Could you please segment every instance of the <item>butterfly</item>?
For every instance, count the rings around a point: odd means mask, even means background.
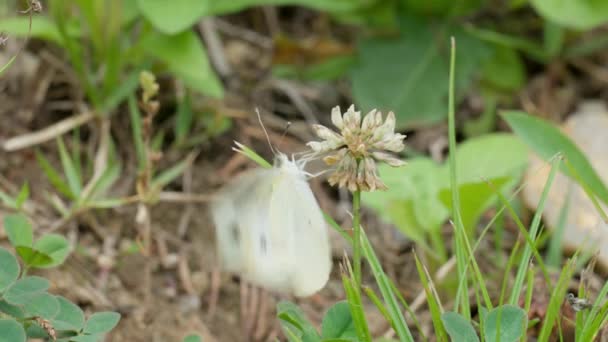
[[[275,162],[273,168],[257,168],[246,172],[222,189],[211,206],[212,217],[216,227],[216,234],[220,263],[226,271],[240,274],[242,278],[254,284],[274,291],[292,294],[298,297],[310,296],[324,287],[328,280],[332,265],[329,238],[324,217],[316,199],[308,183],[309,174],[303,170],[306,160],[297,161],[282,153],[276,153]]]

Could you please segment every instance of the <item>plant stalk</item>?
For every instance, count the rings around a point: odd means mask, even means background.
[[[360,213],[360,208],[361,192],[362,191],[358,190],[353,193],[353,255],[354,275],[356,284],[359,289],[361,288],[361,236]]]

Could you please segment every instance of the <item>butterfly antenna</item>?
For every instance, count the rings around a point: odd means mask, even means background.
[[[260,112],[258,108],[255,109],[255,110],[260,124],[266,137],[268,143],[272,153],[276,156],[277,154],[273,146],[269,137],[269,135],[262,121]]]
[[[279,146],[280,146],[288,131],[292,123],[289,121],[288,120],[282,134],[281,135],[279,141]]]

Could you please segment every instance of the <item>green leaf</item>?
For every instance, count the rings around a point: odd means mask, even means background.
[[[478,342],[479,340],[475,330],[469,321],[459,314],[455,312],[446,312],[441,315],[441,319],[444,325],[445,329],[453,342]]]
[[[319,341],[320,339],[319,335],[314,327],[308,320],[300,308],[296,305],[287,301],[282,301],[277,304],[277,315],[284,330],[288,329],[291,331],[297,331],[297,336],[304,342],[308,342]]]
[[[59,301],[52,295],[48,293],[42,293],[29,299],[24,305],[24,309],[27,316],[32,317],[37,316],[41,317],[45,319],[52,319],[56,316],[59,311],[60,307]]]
[[[164,63],[169,71],[181,79],[190,88],[207,95],[219,98],[223,96],[223,86],[215,74],[209,63],[206,52],[198,36],[192,31],[188,31],[172,36],[160,34],[153,34],[148,37],[142,43],[144,50]]]
[[[0,300],[0,312],[4,313],[17,319],[22,319],[26,317],[23,309],[21,306],[10,304],[4,300]]]
[[[75,164],[67,150],[63,141],[62,138],[57,138],[57,142],[59,150],[62,166],[68,182],[68,185],[72,194],[77,198],[80,194],[82,190],[82,184],[79,167],[81,166]]]
[[[50,256],[31,247],[23,246],[17,246],[16,249],[17,253],[20,257],[25,265],[28,267],[42,267],[48,265],[53,261]]]
[[[0,248],[0,293],[4,291],[10,285],[17,280],[20,272],[20,267],[18,262],[16,258],[7,250],[1,247]]]
[[[120,319],[121,315],[115,312],[98,312],[100,313],[95,313],[89,317],[84,327],[83,332],[87,334],[103,334],[108,332],[112,330],[118,323]]]
[[[548,160],[561,152],[578,175],[603,202],[608,204],[608,189],[583,153],[578,148],[568,137],[561,133],[559,129],[547,122],[539,118],[517,111],[508,111],[501,114],[516,134],[535,152],[544,159]]]
[[[42,153],[37,150],[36,155],[37,160],[46,176],[55,189],[59,192],[65,196],[70,199],[74,199],[75,197],[67,183],[63,179],[58,172],[50,163],[44,156]]]
[[[488,59],[481,65],[483,81],[497,88],[509,91],[515,91],[520,89],[526,81],[526,72],[525,67],[517,51],[512,48],[495,44],[494,52],[491,58]]]
[[[466,33],[462,29],[440,24],[414,17],[403,17],[400,23],[400,36],[396,38],[371,38],[363,40],[358,44],[359,56],[359,65],[352,70],[352,89],[355,100],[364,112],[376,108],[382,111],[395,111],[398,128],[407,128],[430,124],[443,120],[446,115],[446,103],[448,95],[448,59],[447,50],[449,37],[454,36],[459,45],[456,69],[456,84],[458,93],[467,88],[474,74],[479,68],[479,64],[489,56],[490,51],[484,43]]]
[[[485,341],[490,342],[496,341],[507,342],[513,342],[518,341],[520,337],[524,334],[525,328],[525,318],[526,314],[523,309],[516,306],[507,304],[493,309],[489,312],[485,322],[484,331]],[[501,330],[497,333],[498,328]]]
[[[173,166],[168,169],[163,171],[152,180],[151,184],[153,188],[161,189],[170,183],[182,174],[190,163],[190,159],[185,159]]]
[[[608,2],[604,0],[579,0],[575,1],[553,0],[530,0],[533,7],[544,17],[550,20],[568,27],[581,30],[587,30],[602,24],[608,22]]]
[[[460,199],[460,208],[463,225],[468,229],[473,229],[484,212],[496,202],[497,198],[496,192],[503,188],[506,184],[513,183],[511,177],[502,177],[487,180],[487,183],[483,181],[476,183],[459,184],[458,188]],[[439,194],[439,198],[446,208],[452,209],[451,189],[442,189]]]
[[[12,214],[4,216],[4,228],[12,245],[15,246],[31,246],[33,242],[33,233],[32,228],[28,220],[24,215],[18,214]]]
[[[436,196],[442,182],[440,178],[440,167],[435,162],[428,158],[415,158],[408,161],[407,167],[395,168],[385,165],[380,165],[379,170],[382,180],[388,186],[388,191],[378,192],[367,192],[362,194],[363,204],[375,210],[383,220],[395,224],[402,233],[418,243],[425,243],[425,236],[426,232],[439,229],[448,216],[448,212]]]
[[[4,293],[3,297],[9,304],[21,305],[25,304],[33,298],[47,291],[49,287],[49,281],[44,278],[36,276],[28,276],[18,280]]]
[[[193,117],[193,114],[190,101],[190,97],[187,95],[179,100],[175,121],[175,132],[176,140],[181,144],[186,138],[191,129]]]
[[[174,0],[169,7],[166,2],[162,0],[137,0],[137,3],[144,17],[151,22],[154,27],[160,31],[167,34],[175,34],[184,31],[200,20],[200,18],[205,12],[209,6],[206,1],[194,0]]]
[[[25,182],[21,188],[20,191],[15,200],[15,206],[20,209],[24,202],[28,199],[29,195],[29,186],[27,182]]]
[[[53,267],[57,266],[63,263],[69,254],[70,250],[69,242],[62,236],[58,234],[46,234],[34,243],[34,248],[50,257],[52,261],[50,264],[43,265],[39,266],[45,268]]]
[[[22,325],[13,319],[0,319],[0,331],[2,332],[0,335],[0,342],[26,342],[26,334],[24,330]]]
[[[357,336],[350,310],[348,302],[344,301],[340,301],[333,305],[327,312],[323,318],[321,329],[321,334],[324,339],[333,338],[347,338],[352,339],[357,337]]]
[[[53,326],[56,330],[65,330],[76,331],[80,330],[84,326],[85,320],[84,314],[81,308],[67,299],[58,295],[57,298],[59,305],[59,311],[58,313],[51,322]]]
[[[62,44],[62,38],[54,22],[50,20],[47,16],[39,15],[35,15],[32,17],[31,32],[31,36],[56,43],[60,45]],[[29,23],[30,19],[29,16],[23,16],[21,17],[17,17],[3,18],[0,22],[0,31],[4,31],[11,35],[19,37],[27,37],[29,30]]]
[[[190,335],[184,338],[182,342],[203,342],[202,338],[198,335],[194,334],[192,335]]]

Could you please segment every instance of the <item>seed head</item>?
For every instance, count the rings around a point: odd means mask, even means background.
[[[385,162],[389,165],[395,167],[406,164],[388,152],[401,152],[404,148],[403,140],[406,136],[395,132],[395,116],[393,112],[388,113],[384,122],[381,113],[375,110],[369,111],[361,121],[361,114],[352,104],[343,115],[338,105],[333,108],[331,114],[332,123],[340,131],[338,133],[322,125],[313,125],[314,132],[323,141],[315,141],[307,143],[315,154],[325,154],[324,160],[327,165],[335,166],[335,170],[329,178],[329,184],[341,187],[347,187],[351,192],[358,191],[386,190],[386,186],[378,176],[376,161]]]

